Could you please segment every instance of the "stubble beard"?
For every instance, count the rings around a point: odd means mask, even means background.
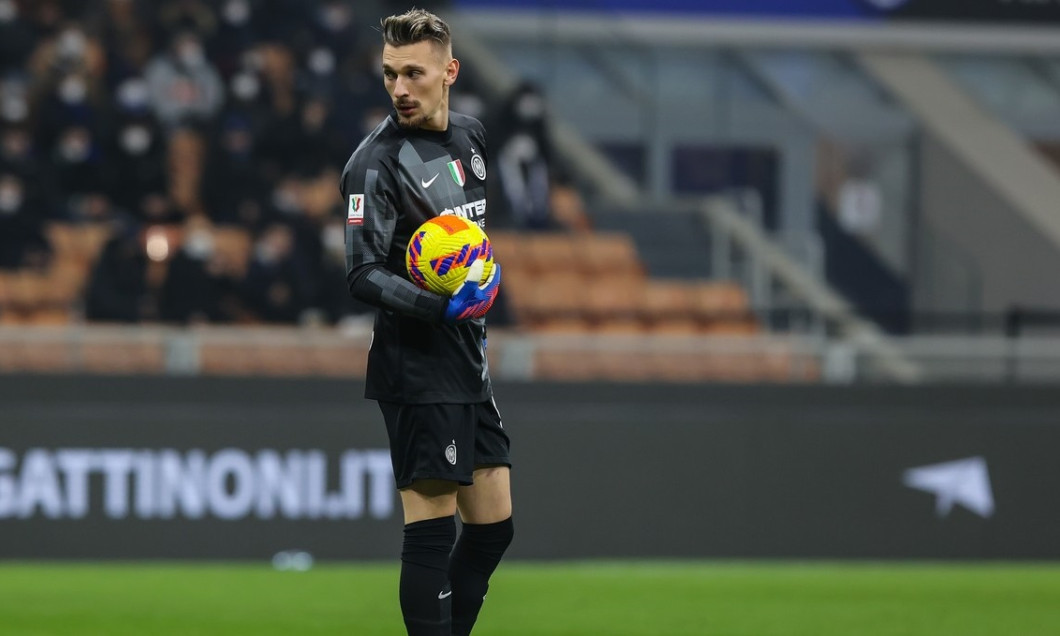
[[[398,125],[403,129],[409,130],[414,129],[424,128],[427,123],[431,121],[432,117],[439,113],[445,106],[445,102],[437,106],[433,112],[429,113],[423,112],[423,104],[418,102],[414,104],[421,110],[409,117],[403,116],[400,112],[396,111]],[[394,105],[396,110],[397,104]]]
[[[397,122],[400,127],[404,129],[417,129],[423,127],[429,119],[427,115],[420,114],[410,117],[406,117],[398,113]]]

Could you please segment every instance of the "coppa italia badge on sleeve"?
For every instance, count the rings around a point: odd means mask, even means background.
[[[349,197],[349,203],[347,225],[362,225],[364,216],[364,194],[351,194]]]

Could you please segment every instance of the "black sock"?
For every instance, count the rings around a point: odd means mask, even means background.
[[[449,558],[456,536],[455,516],[450,516],[411,523],[404,526],[404,541],[401,558],[402,562],[399,589],[400,605],[409,636],[451,636],[451,591],[447,570]]]
[[[468,636],[471,632],[483,603],[488,587],[488,582],[513,538],[514,529],[512,517],[503,521],[490,524],[464,524],[461,533],[449,562],[449,578],[453,589],[452,620],[452,636]]]

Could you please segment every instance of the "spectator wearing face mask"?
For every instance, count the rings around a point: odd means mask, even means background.
[[[0,74],[5,75],[17,69],[23,68],[34,48],[34,36],[30,26],[21,12],[18,4],[13,0],[0,0]]]
[[[292,230],[284,223],[272,223],[264,229],[255,244],[253,255],[243,285],[243,297],[247,307],[259,321],[270,323],[295,323],[299,321],[304,311],[309,308],[315,295],[315,284],[312,278],[312,272],[298,256],[295,250],[295,239]]]
[[[106,182],[108,189],[115,203],[146,220],[151,197],[166,196],[165,150],[161,130],[147,111],[123,115],[119,120],[109,141]]]
[[[238,225],[248,228],[259,228],[263,221],[263,193],[267,190],[255,154],[256,139],[252,123],[240,114],[233,113],[224,118],[218,132],[211,137],[203,184],[203,204],[209,216],[215,223],[222,224]]]
[[[92,82],[102,79],[106,63],[106,55],[102,43],[96,38],[90,35],[78,22],[63,22],[63,26],[47,36],[39,37],[38,42],[27,64],[31,74],[47,84],[57,77],[72,73],[79,73],[88,76]]]
[[[103,150],[93,130],[83,125],[70,125],[61,129],[52,149],[51,160],[54,183],[67,198],[101,190],[104,186],[105,168]],[[65,208],[69,203],[65,201],[61,204]]]
[[[0,128],[0,173],[8,173],[18,176],[35,194],[32,198],[38,198],[37,209],[40,216],[52,216],[56,209],[55,199],[56,189],[51,180],[52,175],[39,151],[39,148],[30,128],[24,124],[14,124]]]
[[[224,86],[218,73],[206,56],[201,40],[194,32],[184,31],[175,36],[169,49],[151,61],[145,71],[151,103],[157,120],[166,128],[170,130],[185,126],[196,127],[206,126],[220,110],[224,101]]]
[[[259,37],[255,27],[255,20],[258,7],[249,0],[223,0],[219,3],[218,12],[219,21],[217,35],[208,49],[209,58],[214,61],[223,78],[229,79],[244,68],[243,56],[254,47]]]
[[[314,175],[329,167],[343,163],[348,156],[350,145],[340,136],[335,134],[336,129],[333,119],[331,102],[321,95],[313,95],[303,101],[300,108],[299,131],[294,147],[294,153],[297,158],[296,170],[303,175]]]
[[[72,71],[56,78],[54,82],[44,88],[45,92],[32,99],[35,125],[34,135],[38,143],[43,147],[51,147],[55,145],[63,130],[73,127],[82,127],[94,133],[107,123],[108,105],[104,95],[100,93],[99,85],[83,72]]]
[[[550,188],[552,153],[544,98],[537,87],[529,83],[521,83],[506,99],[494,124],[493,140],[497,149],[493,154],[500,178],[499,182],[502,192],[497,208],[514,227],[537,230],[551,229],[554,225],[550,210]]]
[[[160,316],[162,321],[183,324],[223,323],[232,321],[239,311],[234,307],[236,283],[232,269],[225,260],[225,255],[217,252],[214,230],[211,223],[203,217],[191,217],[185,225],[182,247],[169,263],[160,301]]]

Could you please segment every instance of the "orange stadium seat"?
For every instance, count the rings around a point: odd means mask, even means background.
[[[699,329],[694,311],[693,296],[695,287],[682,282],[649,280],[644,287],[642,298],[642,317],[651,331],[659,333],[694,333]]]
[[[704,332],[715,334],[749,334],[758,332],[757,323],[751,309],[749,299],[746,292],[740,285],[730,282],[712,282],[698,285],[692,292],[693,311],[701,323]]]
[[[578,240],[579,267],[588,274],[594,276],[603,276],[621,274],[644,274],[644,265],[636,249],[633,239],[628,234],[615,232],[598,232],[581,235]]]
[[[510,272],[521,272],[530,268],[527,260],[527,256],[523,247],[523,235],[515,232],[501,230],[488,233],[494,253],[495,260],[502,265],[503,277],[507,277]]]
[[[528,268],[540,274],[567,273],[578,271],[581,258],[577,247],[578,243],[577,237],[566,234],[540,233],[526,233],[523,239],[523,245],[519,248],[525,252]]]
[[[593,280],[583,288],[584,303],[586,314],[600,329],[623,331],[639,331],[643,326],[640,320],[640,314],[645,284],[644,280],[638,275],[615,275]]]
[[[56,222],[48,225],[45,230],[48,239],[55,253],[57,259],[64,260],[73,259],[85,266],[89,266],[96,261],[104,245],[111,235],[112,229],[107,223],[91,223],[77,224]]]
[[[537,277],[520,292],[521,299],[515,304],[516,315],[520,321],[532,326],[551,320],[576,317],[580,315],[585,289],[581,277],[573,273],[558,273],[547,276]]]

